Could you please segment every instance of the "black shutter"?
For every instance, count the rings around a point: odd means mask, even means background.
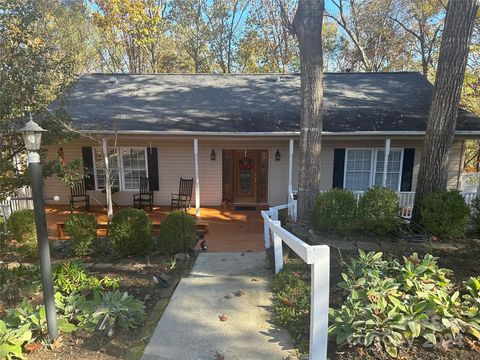
[[[412,191],[412,184],[413,172],[415,153],[415,148],[405,148],[404,150],[402,170],[402,175],[401,182],[400,191]]]
[[[95,182],[93,162],[93,156],[92,147],[82,147],[82,154],[84,170],[85,175],[86,175],[84,179],[85,187],[86,190],[95,190]]]
[[[153,191],[158,191],[159,189],[159,185],[158,162],[158,149],[156,148],[147,148],[147,160],[148,164],[149,184],[149,189]]]
[[[345,149],[335,149],[334,151],[333,174],[333,188],[343,188],[344,178],[345,156]]]

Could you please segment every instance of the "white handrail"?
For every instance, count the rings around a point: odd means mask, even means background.
[[[329,296],[330,268],[330,248],[326,245],[321,245],[311,246],[281,227],[281,223],[273,218],[278,218],[278,209],[290,208],[289,205],[283,205],[274,207],[267,211],[260,211],[264,221],[265,237],[264,241],[267,248],[271,247],[271,235],[273,235],[273,241],[275,264],[275,273],[278,273],[283,267],[283,255],[282,242],[284,242],[304,261],[311,266],[311,298],[310,321],[310,337],[309,360],[327,360],[328,326]]]

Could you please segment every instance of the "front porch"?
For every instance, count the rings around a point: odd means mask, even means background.
[[[201,222],[208,224],[209,233],[206,237],[209,252],[235,252],[264,251],[263,238],[263,224],[260,209],[254,210],[236,210],[232,208],[222,207],[202,207],[202,213]],[[70,213],[69,207],[64,205],[47,205],[46,209],[47,217],[47,226],[50,239],[57,239],[58,235],[57,224],[64,222]],[[147,212],[149,218],[154,226],[154,235],[158,234],[158,226],[166,215],[171,211],[169,207],[157,206],[151,212]],[[96,216],[99,224],[106,224],[107,220],[106,210],[101,207],[91,207],[90,213]],[[195,209],[191,208],[189,213],[195,216]],[[106,231],[99,231],[99,235],[104,235]]]

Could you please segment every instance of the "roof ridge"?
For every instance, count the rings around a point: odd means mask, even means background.
[[[81,77],[87,75],[110,76],[213,76],[226,77],[233,76],[231,77],[242,76],[297,76],[301,74],[299,72],[285,73],[216,73],[109,73],[93,72],[91,73],[85,73],[81,75]],[[325,72],[324,75],[378,75],[401,74],[418,74],[424,76],[418,71],[394,71],[390,72],[385,71],[381,72]]]

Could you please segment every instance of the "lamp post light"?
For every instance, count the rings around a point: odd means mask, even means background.
[[[41,275],[44,301],[46,313],[48,333],[51,340],[56,339],[58,335],[54,291],[52,280],[51,262],[46,223],[46,219],[43,189],[43,182],[42,169],[40,161],[40,156],[38,152],[40,150],[42,133],[46,131],[33,121],[30,113],[30,119],[23,128],[19,130],[23,137],[28,154],[28,158],[29,170],[31,179],[32,195],[34,207],[34,213],[37,236],[38,250],[40,259]]]

